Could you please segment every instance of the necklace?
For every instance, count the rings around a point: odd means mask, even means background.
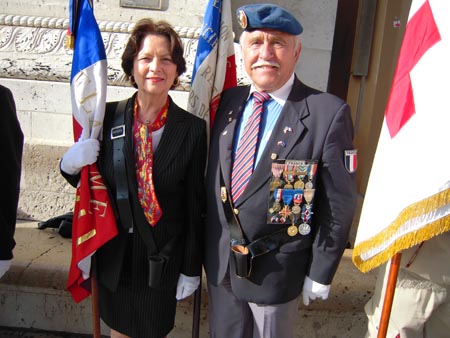
[[[152,124],[157,121],[155,120],[161,119],[162,114],[167,111],[169,100],[167,99],[165,104],[163,108],[161,109],[153,122],[152,123],[151,119],[143,119],[139,117],[139,109],[137,105],[137,99],[135,102],[135,110],[136,118],[142,123],[148,125],[148,124]]]

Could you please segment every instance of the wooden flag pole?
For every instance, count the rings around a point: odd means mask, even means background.
[[[96,261],[95,256],[94,254],[91,258],[92,267],[91,268],[91,298],[93,318],[93,338],[101,338],[100,321],[98,302],[98,289],[96,273]]]
[[[379,326],[377,338],[385,338],[387,333],[393,301],[400,263],[402,254],[398,252],[391,259],[391,263],[390,267],[383,306]]]
[[[194,296],[194,308],[193,319],[192,334],[192,338],[199,338],[200,315],[201,292],[202,284],[202,279],[200,275],[200,283],[198,289],[195,291]]]

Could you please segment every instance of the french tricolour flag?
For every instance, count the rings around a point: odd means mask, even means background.
[[[72,109],[74,120],[74,135],[75,141],[92,137],[98,138],[103,121],[106,101],[107,77],[107,63],[105,50],[101,34],[94,16],[91,1],[87,0],[72,0],[70,3],[70,27],[71,33],[74,38],[74,47],[70,82],[71,86],[72,100]]]
[[[449,135],[450,117],[450,109],[448,104],[450,69],[450,0],[413,0],[392,86],[364,201],[353,253],[353,262],[362,271],[367,271],[387,261],[396,253],[450,230],[450,139]]]
[[[209,0],[205,13],[201,33],[198,39],[198,44],[195,62],[192,76],[191,89],[189,97],[188,110],[192,113],[206,120],[208,125],[212,127],[215,115],[222,91],[237,85],[236,68],[231,13],[231,7],[230,0]]]
[[[101,34],[93,13],[92,3],[88,0],[73,0],[69,2],[70,14],[70,31],[74,49],[73,53],[72,68],[70,83],[71,89],[74,141],[90,138],[98,138],[102,129],[105,111],[107,80],[107,64],[105,50]],[[72,230],[72,258],[68,278],[67,287],[75,301],[79,302],[89,296],[91,292],[90,284],[91,258],[95,251],[117,234],[115,219],[107,191],[97,167],[96,163],[82,168],[80,181],[76,194]]]

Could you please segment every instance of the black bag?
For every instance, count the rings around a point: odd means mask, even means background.
[[[48,228],[55,228],[60,235],[64,238],[72,238],[72,226],[73,212],[69,212],[62,215],[54,217],[44,221],[38,223],[38,229],[42,230]]]

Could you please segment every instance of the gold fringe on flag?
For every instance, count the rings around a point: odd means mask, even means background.
[[[391,259],[396,253],[414,246],[443,233],[450,230],[450,189],[447,189],[409,206],[402,210],[397,219],[393,222],[385,229],[375,236],[358,244],[353,251],[352,260],[361,272],[367,272]],[[379,253],[365,261],[361,257],[367,252],[373,250],[381,246],[395,236],[401,229],[405,234],[396,239]],[[408,229],[402,229],[402,227],[411,227],[407,222],[412,222],[412,226],[418,223],[414,219],[429,218],[429,222],[419,229],[408,232]],[[443,215],[436,215],[441,207],[445,209]]]

